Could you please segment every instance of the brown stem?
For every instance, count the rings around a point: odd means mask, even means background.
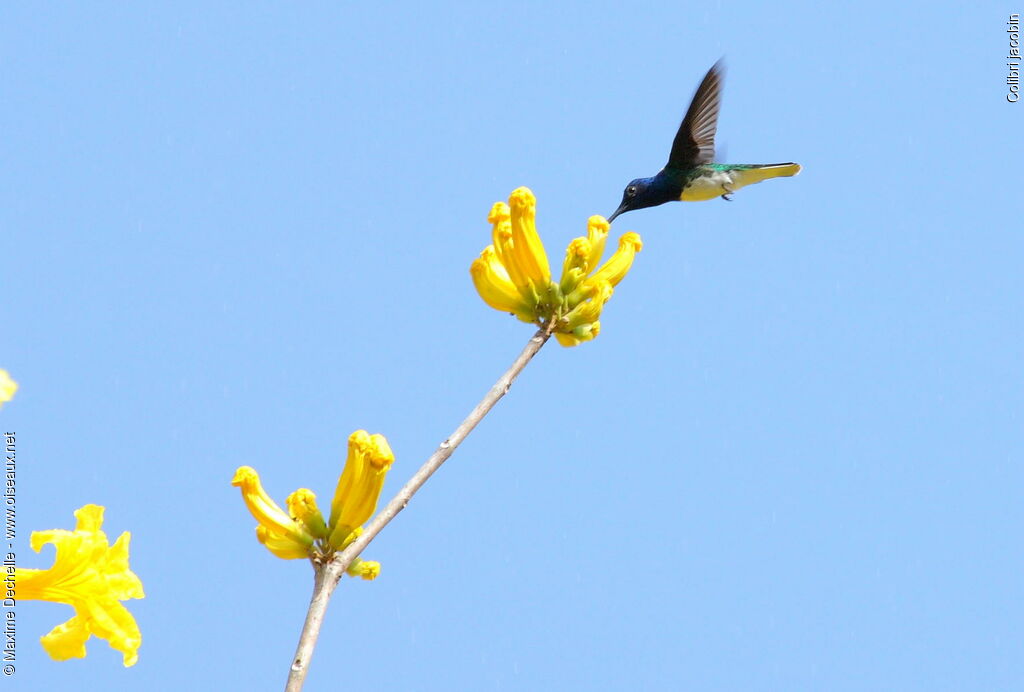
[[[364,529],[361,535],[350,545],[323,564],[315,563],[315,578],[314,589],[304,625],[290,669],[285,692],[299,692],[302,688],[331,595],[345,571],[352,562],[390,521],[398,514],[426,481],[452,454],[457,447],[482,419],[508,391],[516,377],[550,337],[554,326],[553,322],[536,332],[510,367],[497,381],[467,417],[437,449],[392,499]]]

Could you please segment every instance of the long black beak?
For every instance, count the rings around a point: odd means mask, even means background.
[[[614,219],[619,215],[627,210],[627,206],[624,201],[613,213],[613,214],[608,217],[607,221],[611,224]]]

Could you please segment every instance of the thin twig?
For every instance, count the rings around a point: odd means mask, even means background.
[[[298,692],[302,689],[312,655],[330,598],[341,577],[351,563],[389,522],[398,514],[426,481],[452,454],[457,447],[482,419],[509,390],[513,382],[525,366],[548,340],[553,329],[553,323],[535,333],[518,357],[459,426],[437,449],[392,499],[364,529],[361,535],[352,543],[325,563],[314,563],[315,577],[314,590],[304,625],[290,669],[285,692]]]

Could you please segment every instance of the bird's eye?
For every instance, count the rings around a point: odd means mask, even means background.
[[[630,185],[627,189],[627,194],[632,197],[636,194],[637,190],[636,186],[635,186]]]

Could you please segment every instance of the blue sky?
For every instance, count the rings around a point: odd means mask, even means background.
[[[109,535],[132,531],[132,561],[148,597],[128,604],[144,632],[139,664],[126,671],[104,642],[90,641],[87,659],[57,664],[46,658],[36,639],[72,614],[66,605],[19,604],[16,688],[63,689],[280,689],[312,587],[309,565],[275,559],[259,545],[231,477],[237,465],[253,465],[278,500],[299,486],[330,498],[352,430],[385,433],[398,457],[384,492],[390,497],[480,398],[532,334],[530,327],[487,308],[472,289],[467,266],[489,241],[488,208],[521,184],[538,195],[538,228],[556,262],[592,213],[610,214],[629,179],[657,172],[698,80],[721,55],[729,65],[717,140],[731,163],[800,162],[802,175],[742,189],[731,203],[670,204],[621,216],[612,232],[639,231],[646,246],[603,314],[601,337],[574,350],[548,344],[493,413],[363,556],[384,564],[377,582],[344,581],[331,606],[306,689],[815,689],[1007,689],[1020,682],[1022,534],[1020,121],[1024,105],[1006,103],[1006,18],[1013,8],[999,3],[748,4],[520,3],[503,7],[366,3],[7,7],[0,31],[5,106],[0,110],[3,336],[0,362],[22,385],[0,420],[18,435],[18,563],[39,568],[53,559],[27,549],[30,530],[71,527],[76,507],[103,503]]]

